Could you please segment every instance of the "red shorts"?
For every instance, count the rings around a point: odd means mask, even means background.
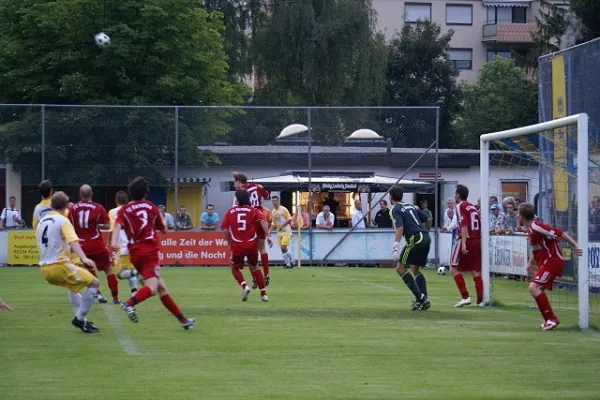
[[[553,284],[556,277],[562,276],[562,272],[564,263],[561,261],[555,261],[544,264],[546,265],[537,269],[536,276],[534,277],[532,282],[537,284],[541,286],[545,289],[551,291],[553,288]]]
[[[247,246],[233,247],[232,251],[231,260],[231,266],[237,268],[243,268],[245,259],[247,258],[249,266],[258,266],[258,246],[256,242],[252,244]]]
[[[466,244],[467,250],[467,254],[463,254],[461,250],[461,241],[459,238],[455,244],[452,253],[451,262],[451,266],[458,269],[460,271],[472,271],[481,272],[481,240],[474,238],[472,239],[467,239]]]
[[[96,265],[97,270],[100,271],[105,271],[112,266],[112,261],[110,253],[106,249],[104,252],[93,254],[88,255],[86,254],[88,258],[92,260]]]
[[[133,265],[140,274],[144,279],[155,278],[160,278],[160,265],[159,261],[158,252],[151,252],[144,254],[130,254],[130,260]]]

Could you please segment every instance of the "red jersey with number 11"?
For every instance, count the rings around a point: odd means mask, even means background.
[[[460,228],[467,227],[468,231],[467,238],[472,239],[481,239],[481,227],[480,216],[476,207],[467,201],[461,201],[456,208]],[[459,229],[459,238],[461,234]]]
[[[160,249],[158,237],[155,231],[161,231],[165,230],[165,225],[158,209],[154,204],[146,200],[133,201],[122,207],[117,214],[116,223],[121,224],[128,238],[128,248],[131,255],[144,254],[157,251]]]
[[[258,247],[258,234],[257,230],[262,228],[258,227],[258,222],[266,219],[263,213],[258,209],[248,205],[243,206],[236,206],[229,209],[224,216],[221,226],[222,230],[228,230],[230,233],[232,243],[231,243],[234,255],[241,255],[247,251]]]
[[[107,247],[98,225],[109,224],[109,218],[107,213],[103,206],[90,200],[82,200],[71,207],[69,211],[69,218],[74,228],[76,233],[79,238],[82,249],[86,255],[93,255],[107,251]]]

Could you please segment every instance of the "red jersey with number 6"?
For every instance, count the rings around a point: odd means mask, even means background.
[[[74,228],[76,233],[79,238],[82,249],[86,255],[93,255],[107,251],[107,246],[98,226],[104,224],[108,224],[110,221],[107,213],[103,206],[90,200],[82,200],[71,207],[69,213],[69,218]]]
[[[468,231],[467,238],[472,239],[481,239],[481,229],[480,216],[476,207],[467,201],[461,201],[456,208],[457,210],[457,214],[460,228],[467,227]],[[459,238],[461,234],[459,230]]]
[[[165,230],[164,222],[156,205],[146,200],[133,201],[122,207],[117,214],[116,223],[121,224],[128,238],[128,248],[131,255],[146,254],[144,253],[156,252],[160,249],[158,237],[155,231],[161,231]]]
[[[259,221],[267,219],[260,210],[252,206],[245,205],[243,206],[236,206],[229,209],[224,216],[221,226],[222,230],[228,230],[230,234],[232,243],[231,244],[232,250],[234,255],[245,255],[245,254],[258,251],[258,229],[262,229],[259,225]]]

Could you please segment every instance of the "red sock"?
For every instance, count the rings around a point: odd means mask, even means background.
[[[238,283],[244,290],[247,288],[247,283],[246,285],[245,279],[240,269],[238,268],[233,267],[231,270],[233,276]]]
[[[163,305],[182,323],[183,323],[187,322],[187,318],[184,317],[176,303],[174,301],[169,294],[166,294],[162,296],[161,295],[160,299]]]
[[[260,255],[263,268],[264,272],[264,275],[269,275],[269,265],[268,254],[266,253]]]
[[[126,304],[132,307],[139,303],[143,302],[143,301],[152,296],[152,292],[150,288],[146,286],[144,286],[138,290],[135,295],[128,300],[127,300]]]
[[[554,313],[552,307],[546,294],[543,292],[536,297],[535,296],[535,300],[544,320],[558,320]]]
[[[475,276],[473,279],[475,284],[475,288],[477,297],[477,304],[479,304],[483,302],[483,280],[481,276]]]
[[[118,300],[118,281],[114,273],[109,274],[111,275],[107,275],[107,282],[113,298],[113,300]]]
[[[469,294],[466,288],[466,284],[462,274],[458,273],[457,275],[454,275],[454,279],[460,293],[463,299],[467,299],[469,296]]]
[[[265,296],[266,295],[265,284],[263,273],[260,269],[256,269],[258,270],[252,271],[252,275],[255,280],[260,291],[261,296]]]

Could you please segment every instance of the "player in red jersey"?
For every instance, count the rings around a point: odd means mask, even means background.
[[[104,207],[97,203],[92,201],[93,192],[91,186],[87,185],[82,185],[79,192],[80,198],[79,202],[71,205],[68,216],[74,228],[77,235],[80,239],[79,243],[83,251],[87,257],[95,262],[98,271],[102,271],[106,273],[108,286],[111,292],[114,304],[119,304],[118,291],[118,281],[113,271],[111,256],[100,230],[105,230],[110,228],[110,223],[108,215]],[[98,301],[105,303],[106,299],[99,292]],[[96,270],[88,268],[93,275],[96,276]]]
[[[264,215],[258,208],[251,206],[250,193],[242,188],[235,191],[236,205],[227,211],[223,219],[221,227],[230,245],[231,251],[231,271],[235,279],[242,288],[242,301],[247,301],[251,289],[246,283],[242,271],[246,257],[247,259],[251,273],[256,282],[261,294],[261,298],[264,303],[269,300],[265,289],[266,285],[262,271],[258,266],[258,244],[259,230],[267,237],[268,245],[273,245],[270,237],[266,236],[269,229]]]
[[[529,240],[532,248],[532,255],[529,261],[527,270],[529,277],[534,277],[528,289],[535,300],[545,322],[540,327],[544,330],[553,330],[560,322],[554,313],[547,296],[545,290],[552,290],[555,278],[562,276],[564,264],[564,258],[558,244],[561,240],[565,240],[575,250],[575,254],[579,257],[584,254],[575,240],[566,233],[554,227],[535,221],[535,207],[530,203],[522,203],[519,207],[518,222],[528,229]]]
[[[247,176],[242,173],[233,173],[234,183],[235,189],[243,189],[249,192],[250,198],[250,205],[257,208],[262,211],[263,209],[261,200],[270,198],[270,193],[260,185],[247,182]],[[265,241],[270,232],[264,232],[257,225],[256,229],[258,236],[258,245],[265,278],[265,284],[268,286],[270,282],[269,266],[268,255],[265,244]],[[256,282],[254,282],[253,288],[256,288]]]
[[[477,306],[483,307],[483,281],[481,275],[481,227],[480,216],[476,207],[467,201],[469,190],[465,185],[458,185],[455,194],[455,200],[457,204],[456,210],[460,229],[458,238],[452,252],[450,271],[453,276],[462,298],[454,307],[463,307],[471,304],[471,298],[466,288],[466,284],[461,272],[469,271],[473,277],[477,298]]]
[[[129,197],[133,200],[119,209],[111,239],[111,244],[114,251],[120,251],[120,231],[124,228],[129,241],[128,248],[131,262],[144,280],[144,286],[137,291],[130,299],[122,303],[122,309],[127,313],[130,320],[137,323],[138,319],[134,307],[137,304],[158,293],[162,303],[180,322],[186,331],[196,323],[195,318],[186,318],[182,313],[177,305],[168,293],[166,285],[160,276],[159,257],[159,251],[160,247],[158,239],[157,232],[166,233],[166,226],[156,205],[146,200],[149,189],[146,180],[141,176],[131,181],[128,186]]]

